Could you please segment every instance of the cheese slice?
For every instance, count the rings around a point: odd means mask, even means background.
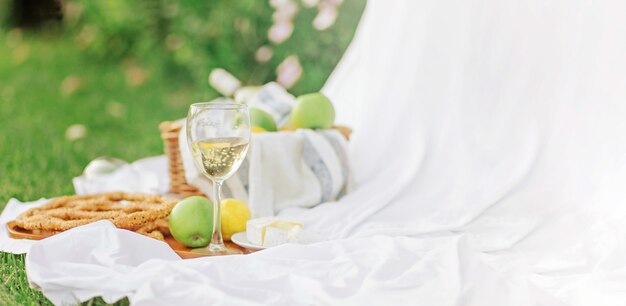
[[[271,217],[267,217],[265,218],[260,218],[248,220],[246,226],[246,234],[248,242],[258,245],[263,245],[264,238],[265,232],[266,227],[278,219]]]
[[[303,225],[297,222],[285,220],[273,217],[268,217],[264,218],[260,218],[247,221],[246,235],[249,242],[260,246],[269,247],[291,242],[292,243],[298,243],[298,237]]]

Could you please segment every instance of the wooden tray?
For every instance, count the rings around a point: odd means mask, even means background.
[[[22,239],[40,240],[52,236],[57,233],[51,232],[44,232],[36,234],[29,230],[23,229],[17,226],[14,221],[10,221],[6,224],[10,238]],[[193,252],[192,249],[185,246],[176,240],[171,236],[165,236],[165,242],[183,259],[197,258],[199,257],[212,256],[204,253]],[[226,246],[241,250],[245,255],[255,251],[243,248],[231,242],[225,242]]]

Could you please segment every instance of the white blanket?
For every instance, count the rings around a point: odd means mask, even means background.
[[[311,209],[288,209],[281,214],[304,221],[306,225],[324,232],[333,240],[307,246],[287,245],[250,255],[182,261],[178,260],[133,261],[117,259],[121,256],[162,257],[165,251],[116,248],[114,253],[89,251],[81,228],[35,245],[27,258],[28,278],[56,303],[102,295],[111,299],[127,294],[136,305],[255,304],[536,305],[625,305],[626,301],[626,39],[626,2],[615,0],[582,1],[509,0],[459,1],[371,0],[354,41],[324,91],[335,101],[340,122],[354,127],[351,152],[357,189],[339,202],[324,204]],[[104,246],[121,239],[147,241],[144,237],[124,234],[101,223],[90,226]]]

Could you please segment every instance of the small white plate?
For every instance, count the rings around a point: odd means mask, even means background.
[[[268,248],[261,245],[257,245],[252,243],[247,240],[246,232],[240,232],[233,234],[231,237],[231,241],[236,244],[242,247],[252,250],[262,250]]]

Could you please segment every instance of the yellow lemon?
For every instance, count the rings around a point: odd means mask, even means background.
[[[260,127],[254,126],[251,128],[251,132],[254,133],[262,133],[267,132],[266,130]]]
[[[230,198],[221,200],[221,227],[224,240],[230,240],[231,236],[236,233],[246,231],[246,224],[251,215],[248,206],[243,201]]]

